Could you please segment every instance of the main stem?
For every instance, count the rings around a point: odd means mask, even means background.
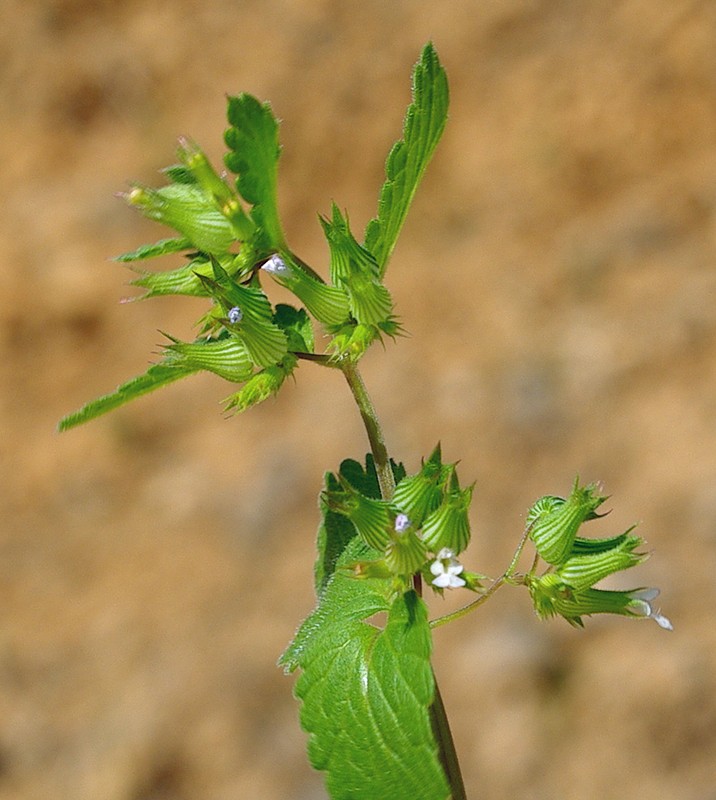
[[[358,407],[365,426],[374,460],[382,498],[387,501],[392,498],[395,488],[395,481],[384,436],[373,405],[362,378],[354,362],[347,360],[340,365]],[[434,700],[429,709],[431,725],[438,747],[439,758],[450,785],[452,800],[467,800],[464,784],[455,747],[437,680],[433,674],[435,685]]]

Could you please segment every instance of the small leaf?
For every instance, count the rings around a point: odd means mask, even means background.
[[[296,694],[303,702],[300,722],[309,735],[309,757],[314,767],[326,771],[327,787],[333,800],[374,800],[379,797],[394,800],[445,800],[450,792],[437,755],[437,747],[430,724],[429,709],[434,697],[434,681],[430,665],[431,641],[425,604],[411,591],[390,602],[388,591],[391,582],[374,578],[357,579],[339,568],[330,581],[315,612],[305,622],[281,660],[288,672],[300,667],[303,672],[296,686]],[[379,611],[389,611],[384,631],[362,621]],[[352,542],[341,560],[360,558],[361,550]]]
[[[424,47],[420,60],[413,71],[413,102],[408,108],[404,123],[403,138],[393,146],[386,163],[386,180],[381,191],[378,209],[378,216],[369,223],[365,235],[365,245],[374,255],[383,274],[405,219],[414,195],[443,131],[446,122],[449,97],[447,76],[431,43]]]
[[[121,385],[113,392],[90,402],[77,411],[64,417],[58,424],[58,431],[64,431],[102,415],[119,407],[138,397],[148,393],[195,372],[195,368],[164,363],[160,363],[149,368],[145,374],[134,378]]]
[[[225,165],[238,176],[237,189],[242,198],[252,205],[251,217],[262,232],[266,251],[284,248],[285,244],[277,207],[277,166],[280,150],[278,139],[278,123],[268,103],[261,103],[253,96],[243,93],[235,97],[229,97],[227,115],[231,127],[225,132],[225,142],[232,151],[225,156]]]

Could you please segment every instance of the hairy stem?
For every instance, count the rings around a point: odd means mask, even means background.
[[[362,378],[355,364],[347,358],[341,365],[342,369],[358,407],[365,426],[374,460],[382,498],[388,500],[392,498],[395,488],[395,482],[382,430],[373,405]]]
[[[388,500],[394,495],[395,482],[382,430],[373,405],[361,376],[355,364],[347,359],[340,365],[357,405],[365,426],[374,460],[382,498]],[[466,794],[458,759],[447,716],[437,681],[433,673],[435,689],[434,698],[429,710],[431,726],[438,746],[438,756],[451,788],[451,800],[466,800]],[[420,575],[414,583],[416,591],[421,594]]]

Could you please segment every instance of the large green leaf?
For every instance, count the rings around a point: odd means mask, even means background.
[[[242,198],[252,205],[251,217],[261,231],[262,243],[268,251],[282,249],[286,247],[277,209],[277,166],[280,150],[278,139],[278,123],[268,103],[261,103],[251,95],[243,93],[235,97],[229,97],[227,115],[231,127],[225,132],[225,141],[231,151],[225,157],[225,165],[237,175],[237,188]]]
[[[196,371],[196,368],[172,364],[162,363],[151,366],[143,375],[134,378],[121,385],[113,392],[91,401],[78,410],[64,417],[58,424],[58,430],[63,431],[84,423],[115,409],[143,395],[162,387]]]
[[[445,800],[450,791],[438,757],[429,714],[435,688],[430,662],[431,642],[426,607],[412,590],[390,602],[391,581],[373,578],[356,578],[349,570],[338,568],[329,582],[316,609],[303,624],[281,661],[288,671],[302,669],[295,693],[303,702],[300,722],[309,735],[309,757],[314,768],[325,771],[329,793],[334,800],[374,800],[379,797],[394,800]],[[340,562],[344,565],[367,551],[356,539],[349,544]],[[387,612],[387,624],[382,630],[364,621],[378,612]]]
[[[424,48],[413,73],[413,101],[407,110],[404,123],[403,138],[392,147],[386,162],[386,180],[381,190],[377,217],[368,224],[365,235],[365,246],[374,255],[383,274],[420,181],[443,131],[446,122],[449,97],[447,78],[433,47],[429,42]]]

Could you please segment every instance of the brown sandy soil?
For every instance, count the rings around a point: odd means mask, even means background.
[[[140,2],[4,0],[0,30],[4,202],[0,223],[0,800],[311,800],[325,796],[322,779],[307,766],[291,685],[273,663],[310,607],[316,496],[323,471],[367,448],[347,391],[336,377],[305,364],[277,399],[238,419],[223,419],[219,402],[230,390],[218,378],[195,377],[72,433],[56,435],[57,418],[146,368],[165,330],[186,339],[202,305],[177,299],[119,306],[129,273],[106,258],[164,235],[112,197],[132,180],[158,183],[157,169],[173,161],[176,135],[191,134],[220,162],[226,94],[246,90],[271,101],[282,125],[281,202],[290,242],[304,258],[325,271],[326,255],[316,218],[334,199],[349,210],[357,231],[373,214],[386,152],[400,130],[411,66],[424,42],[432,37],[452,80],[451,119],[387,275],[410,338],[370,354],[363,367],[394,454],[413,470],[440,438],[447,458],[460,460],[463,481],[477,480],[470,567],[495,575],[507,564],[527,506],[541,494],[567,491],[574,476],[603,481],[615,511],[593,533],[607,536],[637,520],[656,555],[628,582],[658,585],[675,633],[621,619],[591,619],[584,631],[536,620],[524,593],[505,589],[477,614],[436,635],[436,660],[471,798],[539,800],[712,800],[716,795],[716,453],[716,4],[703,0],[413,2],[276,0]]]

